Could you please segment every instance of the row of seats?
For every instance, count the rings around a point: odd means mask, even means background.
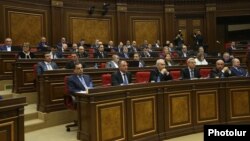
[[[135,79],[136,77],[136,83],[148,83],[149,81],[150,76],[150,72],[136,72]],[[105,86],[110,86],[111,84],[111,74],[103,74],[101,78],[102,78],[102,85]],[[211,70],[211,68],[203,68],[201,69],[200,70],[200,76],[203,78],[208,78]],[[179,70],[173,70],[171,71],[170,72],[171,77],[172,75],[173,80],[179,80],[181,77],[181,71]]]

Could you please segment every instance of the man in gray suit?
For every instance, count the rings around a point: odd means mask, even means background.
[[[44,71],[50,70],[54,70],[59,68],[58,67],[56,63],[52,61],[51,56],[52,55],[48,52],[44,54],[44,61],[38,62],[37,67],[37,74],[40,75],[44,73]]]
[[[119,56],[115,54],[113,55],[112,56],[112,60],[106,63],[106,68],[118,68]]]

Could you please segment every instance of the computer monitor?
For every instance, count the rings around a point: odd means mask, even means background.
[[[129,61],[128,63],[128,67],[139,67],[139,61]]]

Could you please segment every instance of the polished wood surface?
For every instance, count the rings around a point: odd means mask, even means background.
[[[10,97],[12,98],[1,99],[0,102],[0,133],[1,141],[24,141],[24,107],[26,104],[26,98],[24,97]]]
[[[215,41],[220,37],[217,30],[220,26],[216,23],[216,19],[223,17],[249,15],[249,1],[244,0],[240,0],[238,5],[233,1],[224,2],[216,1],[173,1],[168,0],[150,1],[106,0],[85,1],[73,0],[41,0],[37,1],[29,0],[14,0],[8,1],[4,0],[0,0],[0,4],[2,11],[3,20],[0,29],[0,40],[2,41],[7,37],[12,37],[14,45],[19,45],[28,40],[32,45],[36,46],[41,36],[46,36],[50,45],[56,45],[59,41],[61,37],[66,37],[69,42],[77,42],[83,37],[88,44],[93,44],[93,40],[100,39],[105,43],[112,39],[117,44],[121,41],[125,43],[126,40],[137,40],[138,45],[141,45],[144,38],[154,44],[155,39],[159,39],[163,45],[166,40],[173,41],[175,35],[181,28],[185,33],[185,44],[192,45],[192,37],[194,30],[200,29],[205,38],[205,44],[208,44],[210,51],[214,51],[223,50],[222,46],[219,47],[215,45]],[[109,3],[108,12],[104,15],[103,2]],[[179,19],[187,22],[186,26],[180,26],[178,23]],[[89,14],[89,7],[95,6],[93,14]],[[227,41],[226,36],[221,41]],[[144,24],[139,26],[142,20]]]
[[[249,100],[250,96],[250,78],[227,78],[225,79],[210,79],[190,80],[163,82],[158,83],[136,84],[124,86],[118,86],[103,88],[99,88],[89,89],[88,94],[76,94],[78,105],[78,115],[79,123],[78,136],[81,141],[127,140],[154,141],[159,141],[165,139],[193,133],[203,131],[203,124],[249,124],[250,120],[250,114],[249,110],[250,102]]]

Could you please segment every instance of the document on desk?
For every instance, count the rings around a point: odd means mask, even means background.
[[[80,91],[78,92],[75,93],[82,94],[88,94],[88,91]]]

